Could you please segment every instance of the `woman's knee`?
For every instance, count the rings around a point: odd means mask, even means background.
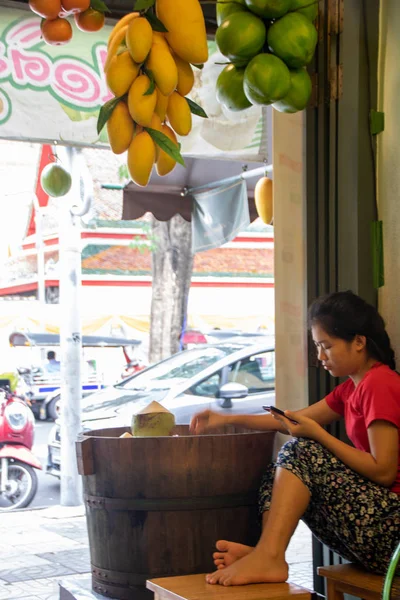
[[[321,444],[312,440],[305,438],[294,438],[285,444],[280,451],[277,458],[276,466],[287,469],[297,476],[308,488],[311,494],[322,477],[324,481],[326,472],[332,456]]]
[[[316,454],[320,455],[322,450],[324,450],[322,446],[313,440],[306,438],[293,438],[284,444],[280,450],[276,462],[277,466],[283,463],[287,463],[290,459],[297,460],[305,456],[309,457],[311,455],[315,456]]]

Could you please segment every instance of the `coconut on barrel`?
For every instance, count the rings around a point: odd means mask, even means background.
[[[175,426],[175,418],[173,414],[156,401],[154,401],[137,413],[132,416],[132,435],[135,437],[159,437],[170,436]]]

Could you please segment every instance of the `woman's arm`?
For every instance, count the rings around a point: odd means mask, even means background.
[[[374,482],[386,487],[390,487],[396,479],[398,468],[399,439],[397,426],[387,421],[379,420],[372,423],[368,429],[368,435],[371,451],[370,453],[354,448],[343,442],[337,439],[323,429],[315,440],[323,445],[345,464],[358,473]]]
[[[266,431],[278,431],[287,434],[288,432],[284,425],[280,423],[270,414],[260,415],[230,415],[222,414],[209,410],[205,410],[193,416],[190,425],[190,430],[192,433],[199,434],[219,428],[225,425],[231,425],[241,427],[248,429]]]
[[[302,415],[311,419],[312,419],[322,426],[327,425],[333,422],[341,419],[341,415],[332,410],[329,406],[324,398],[316,403],[298,411],[291,411],[297,415]]]
[[[228,424],[246,428],[247,429],[277,431],[286,434],[290,434],[284,423],[277,420],[270,414],[260,415],[227,415],[214,412],[209,409],[195,415],[192,419],[190,429],[193,433],[201,433],[215,429]],[[295,415],[303,415],[313,419],[321,425],[325,425],[341,418],[339,414],[330,409],[324,398],[313,405],[292,413]]]
[[[297,415],[298,425],[293,424],[285,418],[279,416],[273,417],[286,423],[291,435],[298,437],[307,437],[316,441],[324,446],[341,461],[354,471],[376,483],[388,487],[392,485],[396,477],[398,469],[399,441],[398,427],[388,421],[380,420],[373,421],[368,430],[368,435],[371,452],[365,452],[352,447],[331,435],[313,420],[308,418],[303,414],[286,411],[287,416],[291,418]]]

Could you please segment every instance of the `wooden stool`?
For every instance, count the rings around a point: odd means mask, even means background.
[[[284,583],[268,583],[226,587],[219,585],[211,585],[206,583],[204,574],[197,575],[181,576],[154,579],[146,581],[146,586],[149,590],[154,591],[154,600],[219,600],[224,598],[231,600],[284,600],[290,597],[295,597],[295,600],[311,600],[312,593],[306,589],[294,584]]]
[[[354,564],[341,564],[343,565],[326,566],[322,566],[317,569],[318,574],[326,578],[327,582],[327,600],[343,600],[343,594],[347,593],[365,600],[380,600],[382,594],[384,579],[384,575],[377,575],[366,571]],[[391,598],[395,599],[400,597],[397,591],[399,578],[396,578],[398,584],[392,588]]]

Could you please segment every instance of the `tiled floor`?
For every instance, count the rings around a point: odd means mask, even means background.
[[[16,512],[12,514],[0,514],[0,600],[59,600],[59,580],[74,581],[78,585],[90,590],[90,565],[86,523],[83,508],[52,507],[48,509]],[[300,523],[288,548],[287,557],[290,566],[289,580],[312,590],[312,567],[311,534],[306,526]]]

